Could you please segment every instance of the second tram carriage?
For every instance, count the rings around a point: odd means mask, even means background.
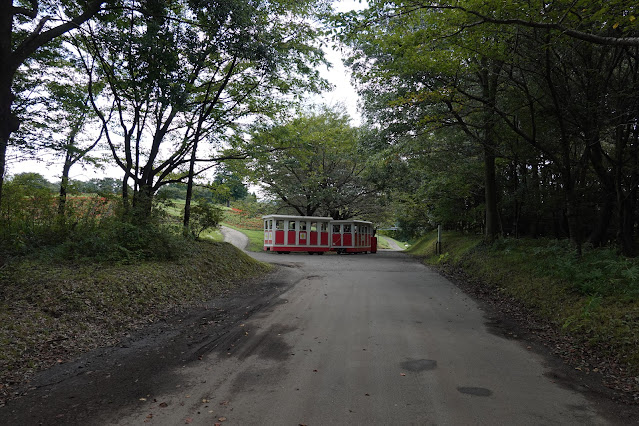
[[[334,220],[330,217],[275,215],[263,216],[264,224],[264,250],[282,253],[303,252],[323,254],[328,251],[335,251],[339,253],[364,253],[368,252],[375,253],[377,247],[374,227],[371,222],[356,220]]]

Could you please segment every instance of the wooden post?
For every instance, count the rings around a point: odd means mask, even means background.
[[[436,254],[441,255],[442,253],[441,237],[441,233],[442,229],[441,230],[441,225],[438,225],[437,232],[436,252]]]

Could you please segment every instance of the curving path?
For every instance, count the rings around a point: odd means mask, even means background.
[[[390,237],[383,235],[385,236],[378,236],[378,238],[383,238],[389,243],[390,247],[389,249],[381,249],[379,250],[394,251],[401,251],[405,250],[398,241]]]
[[[237,247],[242,250],[245,250],[249,243],[249,239],[246,235],[241,232],[231,228],[224,226],[220,226],[221,232],[224,237],[224,241],[229,243]]]

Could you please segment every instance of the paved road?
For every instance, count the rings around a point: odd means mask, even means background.
[[[402,253],[384,252],[375,255],[313,256],[306,254],[277,255],[273,253],[256,253],[256,257],[282,264],[296,284],[280,296],[280,302],[235,326],[239,340],[169,373],[179,383],[171,390],[151,394],[136,407],[112,413],[119,424],[210,425],[216,423],[240,425],[416,424],[423,425],[560,425],[607,424],[582,395],[562,388],[547,378],[543,360],[518,342],[498,337],[488,332],[478,306],[445,279]]]
[[[247,247],[249,243],[249,239],[246,235],[241,232],[225,226],[221,226],[220,230],[224,238],[224,241],[230,243],[239,248],[243,250]]]
[[[403,251],[405,248],[400,245],[401,243],[394,239],[390,237],[386,236],[381,236],[381,238],[384,238],[389,244],[390,248],[388,249],[379,249],[381,250]]]

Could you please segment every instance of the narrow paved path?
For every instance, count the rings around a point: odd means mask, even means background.
[[[554,383],[542,359],[520,343],[491,334],[484,324],[485,319],[477,304],[448,281],[409,257],[396,252],[382,252],[375,255],[311,256],[304,254],[278,255],[271,253],[252,254],[259,259],[278,262],[294,276],[297,283],[280,297],[280,302],[233,326],[236,339],[226,341],[199,360],[167,372],[178,384],[147,395],[135,406],[113,411],[111,421],[120,424],[141,425],[146,423],[162,425],[194,424],[255,425],[397,424],[442,425],[593,425],[608,423],[584,396]]]
[[[224,241],[228,242],[244,251],[249,243],[249,239],[246,235],[241,232],[231,228],[224,226],[220,227],[221,232],[224,237]]]
[[[381,236],[381,238],[383,238],[389,243],[390,247],[390,249],[385,249],[386,250],[399,251],[403,251],[406,247],[402,247],[400,243],[396,240],[390,237],[386,236]],[[383,250],[385,250],[384,249],[380,249]]]

